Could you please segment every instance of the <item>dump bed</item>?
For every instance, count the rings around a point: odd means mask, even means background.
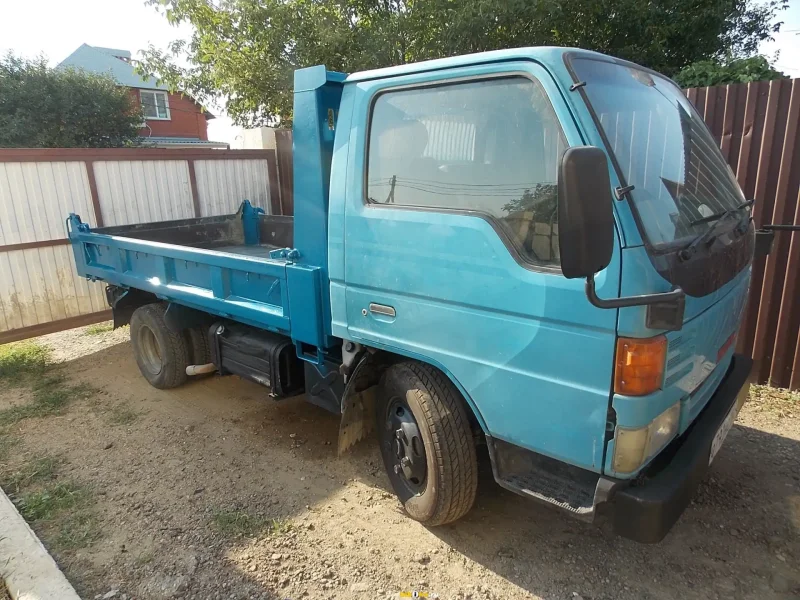
[[[69,234],[75,255],[78,273],[92,280],[100,280],[116,286],[148,291],[165,300],[290,336],[297,341],[318,345],[322,335],[318,269],[296,264],[284,249],[292,247],[292,217],[267,215],[245,201],[235,215],[102,228],[92,230],[75,215],[69,217]],[[291,321],[292,308],[303,314]]]

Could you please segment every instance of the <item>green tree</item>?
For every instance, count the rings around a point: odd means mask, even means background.
[[[50,69],[43,57],[27,60],[9,53],[0,59],[0,147],[115,147],[135,145],[142,116],[127,89],[119,86],[109,77],[68,69]]]
[[[788,78],[785,74],[772,68],[766,58],[762,56],[752,56],[754,57],[736,59],[730,58],[724,61],[714,60],[699,61],[681,70],[675,77],[675,81],[684,88],[695,87],[701,87]]]
[[[330,70],[353,71],[485,50],[533,45],[577,46],[629,59],[673,76],[689,64],[729,54],[739,57],[753,54],[760,43],[781,27],[775,19],[788,0],[657,0],[650,2],[635,0],[214,0],[147,0],[158,7],[172,24],[189,23],[194,27],[190,39],[173,43],[166,52],[151,47],[143,53],[140,70],[188,93],[203,103],[212,103],[220,97],[237,125],[257,125],[291,118],[292,71],[297,68],[324,63]]]

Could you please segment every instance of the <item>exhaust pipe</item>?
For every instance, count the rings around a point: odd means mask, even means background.
[[[186,367],[186,372],[187,376],[192,376],[212,373],[216,371],[218,367],[213,363],[209,363],[201,365],[190,365]]]

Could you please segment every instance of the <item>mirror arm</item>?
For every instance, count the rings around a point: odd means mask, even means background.
[[[760,230],[771,231],[789,231],[796,232],[800,231],[800,225],[773,224],[768,224],[763,226]]]
[[[800,232],[800,225],[776,224],[768,224],[763,226],[755,231],[755,243],[754,258],[762,258],[770,254],[772,247],[774,236],[776,232]]]
[[[585,289],[586,295],[591,304],[599,308],[608,309],[659,304],[676,301],[681,302],[685,300],[685,293],[679,286],[668,292],[607,299],[602,299],[597,296],[595,286],[594,275],[590,275],[586,280]]]

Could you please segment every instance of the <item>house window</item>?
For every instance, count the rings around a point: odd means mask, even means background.
[[[377,96],[372,111],[368,156],[368,202],[432,209],[478,212],[487,217],[500,228],[522,258],[533,264],[552,268],[559,265],[557,197],[557,168],[560,157],[566,149],[566,142],[551,104],[539,83],[526,77],[512,76],[503,78],[390,91]]]
[[[158,91],[147,91],[141,90],[140,95],[143,113],[145,119],[160,120],[170,120],[170,114],[167,93]]]

